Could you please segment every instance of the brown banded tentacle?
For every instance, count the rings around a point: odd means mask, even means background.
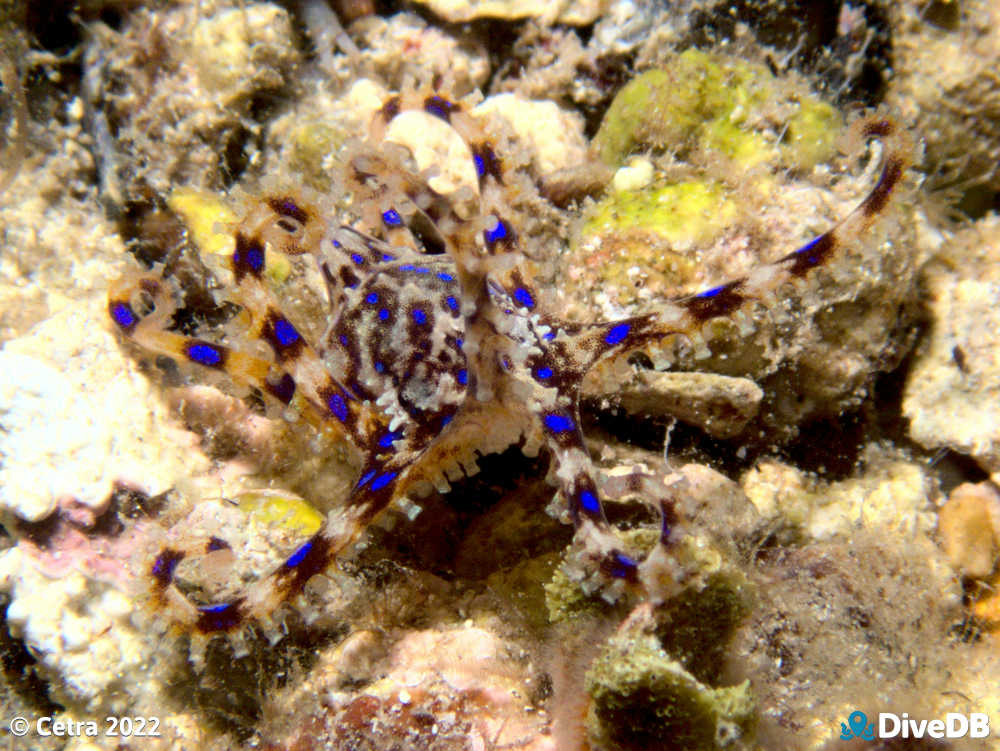
[[[663,304],[659,313],[660,336],[679,334],[694,338],[699,336],[706,323],[716,319],[730,319],[740,315],[749,304],[767,299],[787,281],[804,278],[817,269],[829,263],[841,249],[866,233],[885,210],[893,193],[898,187],[911,157],[912,146],[907,136],[891,118],[884,116],[870,116],[861,119],[850,128],[854,138],[876,138],[882,140],[883,148],[881,171],[876,184],[858,206],[831,229],[770,264],[760,266],[748,275],[691,295],[680,297]]]
[[[239,300],[250,320],[249,335],[266,343],[273,353],[276,362],[296,386],[297,393],[310,404],[314,415],[337,425],[359,445],[363,445],[370,435],[379,429],[382,420],[370,407],[361,403],[348,388],[328,372],[321,358],[302,333],[280,310],[280,306],[264,282],[263,276],[265,244],[262,238],[245,233],[241,225],[233,257],[234,274],[240,293]],[[283,375],[277,380],[253,379],[252,384],[273,395],[289,382]],[[257,259],[252,264],[248,261],[250,257]]]

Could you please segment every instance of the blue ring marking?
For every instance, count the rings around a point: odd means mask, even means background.
[[[127,330],[135,326],[138,321],[137,317],[128,304],[124,303],[116,303],[112,305],[111,314],[117,325],[121,328]]]
[[[152,570],[153,576],[160,580],[168,583],[173,580],[175,570],[177,566],[183,559],[184,555],[172,550],[167,550],[157,557]]]
[[[427,317],[425,311],[418,309],[412,311],[412,316],[415,322],[419,325],[423,325],[427,323]]]
[[[382,260],[385,262],[391,261],[395,260],[395,256],[392,255],[387,253],[383,253],[382,256]]]
[[[613,578],[623,579],[630,578],[635,575],[638,565],[636,561],[622,553],[618,552],[612,553],[614,563],[608,572]]]
[[[580,494],[580,502],[584,511],[590,514],[596,514],[600,512],[601,508],[599,500],[595,494],[589,490],[583,490]]]
[[[573,420],[566,416],[557,414],[548,414],[544,416],[543,421],[547,428],[554,433],[559,433],[573,430],[575,426]]]
[[[348,346],[349,341],[347,336],[343,334],[341,334],[338,338],[342,346]]]
[[[348,416],[348,411],[346,403],[342,395],[338,393],[334,392],[327,398],[327,406],[333,415],[343,422],[347,420]]]
[[[457,312],[459,309],[459,305],[457,299],[453,296],[448,296],[445,301],[449,308],[453,311]]]
[[[389,227],[395,227],[402,226],[403,221],[399,214],[396,210],[390,208],[383,213],[382,216],[383,222]]]
[[[220,603],[218,604],[206,605],[198,606],[199,612],[210,614],[224,613],[234,606],[230,603]]]
[[[801,254],[806,253],[813,249],[823,238],[824,240],[824,235],[820,235],[798,249],[793,253],[797,254]]]
[[[507,226],[503,220],[498,218],[497,224],[495,228],[491,230],[489,229],[484,230],[484,234],[487,244],[491,246],[508,236],[508,230]]]
[[[190,360],[205,366],[211,367],[220,365],[223,359],[223,349],[203,342],[195,342],[188,345],[186,349],[186,353]]]
[[[543,335],[543,339],[547,340],[548,341],[554,340],[556,338],[556,334],[554,331],[550,331]]]
[[[455,277],[447,272],[438,272],[437,277],[441,280],[447,282],[451,282],[455,281]]]
[[[457,106],[441,96],[435,95],[426,99],[424,105],[425,111],[447,122],[450,122],[450,113],[457,108]]]
[[[388,472],[378,477],[371,483],[371,491],[378,491],[385,487],[397,476],[397,472]]]
[[[332,239],[332,243],[335,248],[339,248],[342,247],[341,244],[337,239]]]
[[[454,415],[445,415],[441,420],[441,428],[442,428],[449,424],[453,420]]]
[[[398,267],[400,271],[413,271],[417,268],[412,264],[404,264]]]
[[[380,320],[385,321],[389,319],[390,314],[387,308],[383,308],[378,311],[378,316]]]
[[[541,367],[536,370],[536,378],[544,380],[552,377],[553,373],[552,369],[547,367]]]
[[[362,487],[373,478],[376,474],[376,470],[370,470],[361,477],[356,486],[358,488]]]
[[[460,350],[463,348],[464,340],[465,339],[459,338],[456,341],[456,347]]]
[[[377,373],[383,373],[385,369],[385,364],[380,361],[376,361],[374,364],[374,368]]]
[[[360,254],[356,253],[352,253],[351,258],[354,263],[358,265],[362,265],[366,259]]]
[[[611,328],[607,333],[605,337],[605,342],[609,345],[616,345],[620,343],[626,338],[630,331],[631,325],[627,323],[621,323]]]
[[[727,284],[723,284],[696,294],[694,297],[699,298],[711,298],[716,296],[723,291],[730,285]]]
[[[479,154],[475,153],[473,155],[473,159],[477,173],[479,177],[483,177],[485,174],[485,163],[482,157]]]
[[[403,433],[402,431],[388,432],[379,439],[378,446],[381,448],[391,448],[393,443],[397,440],[402,437]]]
[[[365,302],[369,304],[374,304],[378,301],[378,297],[377,293],[373,292],[366,295]]]
[[[246,249],[245,255],[241,256],[239,249],[234,251],[233,260],[234,266],[238,266],[244,263],[250,268],[253,273],[259,274],[264,267],[264,253],[262,249],[256,246],[251,246]]]
[[[291,323],[284,319],[278,317],[273,324],[273,331],[278,342],[281,347],[287,347],[295,343],[300,339],[300,335]]]
[[[265,386],[269,392],[284,404],[289,404],[294,395],[296,389],[296,385],[292,376],[288,373],[284,373],[279,382],[275,385],[265,380]]]
[[[809,266],[815,266],[823,261],[823,251],[816,254],[810,254],[821,242],[830,242],[829,232],[815,238],[805,245],[793,252],[792,256],[808,255],[806,259]]]
[[[287,559],[284,565],[288,568],[294,568],[301,564],[304,559],[311,550],[313,546],[313,541],[309,540],[293,553],[292,556]]]
[[[429,268],[425,267],[415,267],[414,271],[419,274],[429,274],[431,270]]]
[[[458,383],[462,385],[466,385],[468,380],[468,372],[465,368],[459,370],[456,376]]]
[[[211,536],[206,546],[206,552],[214,552],[220,550],[231,549],[229,543],[222,539],[214,536]]]
[[[517,302],[528,309],[534,308],[535,303],[529,291],[525,288],[519,287],[514,292],[514,297]]]

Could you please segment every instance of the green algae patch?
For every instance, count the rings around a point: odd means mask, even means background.
[[[715,751],[735,739],[746,735],[753,727],[755,715],[755,703],[748,681],[733,687],[712,688],[701,683],[677,661],[669,657],[654,637],[648,633],[617,636],[587,672],[587,687],[592,699],[590,731],[605,746],[621,749],[677,748],[687,751]]]
[[[727,197],[723,186],[716,183],[699,181],[685,181],[637,191],[620,192],[609,195],[597,204],[587,213],[581,233],[583,238],[626,230],[653,233],[672,247],[680,249],[701,245],[715,236],[719,230],[733,223],[739,215],[736,203]]]
[[[609,194],[587,211],[580,230],[571,244],[571,250],[591,274],[597,274],[601,285],[622,290],[623,302],[628,302],[628,293],[635,290],[636,272],[640,273],[648,285],[667,295],[695,273],[697,260],[689,251],[709,244],[724,230],[735,223],[742,213],[740,205],[727,195],[722,185],[708,181],[689,181]]]
[[[723,55],[690,49],[676,56],[666,68],[642,72],[620,90],[611,104],[593,141],[602,160],[611,167],[619,167],[629,155],[641,150],[671,150],[681,155],[699,152],[721,154],[743,169],[777,160],[788,166],[811,166],[832,155],[834,143],[843,123],[837,111],[813,95],[803,79],[791,76],[774,77],[765,66]]]
[[[727,567],[707,577],[704,587],[687,589],[669,601],[664,607],[655,631],[661,645],[699,680],[710,683],[718,678],[719,666],[723,664],[726,649],[737,627],[750,612],[752,601],[749,584],[738,569]]]
[[[304,500],[288,492],[265,490],[242,493],[236,498],[237,504],[241,511],[251,516],[258,522],[269,525],[276,524],[291,532],[308,536],[315,534],[323,524],[324,517]]]
[[[187,229],[189,237],[201,253],[224,255],[233,253],[233,234],[224,228],[233,225],[236,221],[236,216],[216,193],[192,188],[176,188],[167,199],[167,206],[179,216]]]
[[[321,122],[309,122],[295,129],[292,134],[290,165],[292,170],[302,175],[311,188],[321,191],[329,191],[332,186],[332,179],[326,167],[329,155],[339,150],[347,138],[347,134],[343,130]]]
[[[801,100],[797,111],[789,121],[782,148],[790,152],[788,161],[800,168],[810,168],[830,158],[836,149],[836,143],[843,126],[843,120],[839,112],[827,103],[811,97]]]

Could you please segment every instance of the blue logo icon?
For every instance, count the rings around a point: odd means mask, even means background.
[[[868,724],[866,713],[859,711],[854,711],[849,715],[847,724],[841,722],[841,733],[840,738],[846,740],[855,737],[861,738],[865,740],[874,740],[874,723]]]

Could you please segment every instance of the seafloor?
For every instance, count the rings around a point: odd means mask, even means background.
[[[904,750],[1000,748],[1000,139],[1000,6],[990,0],[650,2],[642,0],[415,0],[411,3],[341,0],[132,2],[0,1],[0,472],[2,631],[1,749],[619,749]],[[516,168],[521,193],[510,208],[543,309],[576,321],[615,320],[752,272],[832,227],[856,206],[877,178],[879,147],[845,139],[851,123],[870,108],[899,125],[912,141],[912,163],[875,225],[853,238],[827,266],[757,302],[748,318],[715,321],[701,341],[672,341],[606,367],[584,384],[583,419],[591,456],[608,473],[638,464],[680,490],[684,536],[674,552],[694,574],[665,601],[584,592],[567,574],[573,534],[552,485],[547,454],[527,458],[517,447],[481,458],[446,492],[408,501],[381,521],[269,629],[249,625],[224,639],[186,636],[151,592],[150,562],[163,546],[224,539],[178,567],[176,583],[195,599],[229,595],[282,562],[345,499],[359,472],[350,447],[275,413],[259,393],[122,340],[108,314],[108,285],[124,274],[152,270],[186,297],[171,331],[238,342],[240,314],[228,264],[232,226],[265,190],[291,190],[324,206],[331,227],[359,216],[340,177],[344,156],[391,93],[436,88],[494,125],[500,159]],[[431,116],[391,123],[386,139],[405,146],[442,194],[469,183],[472,160],[455,133]],[[314,339],[327,328],[323,281],[307,259],[288,257],[268,267],[269,284],[299,328]],[[982,712],[994,727],[994,738],[865,738],[856,711],[930,721]],[[608,504],[608,517],[628,545],[649,548],[657,522],[640,497]],[[38,733],[41,716],[68,724],[62,734]],[[12,733],[14,717],[30,721],[26,736]]]

